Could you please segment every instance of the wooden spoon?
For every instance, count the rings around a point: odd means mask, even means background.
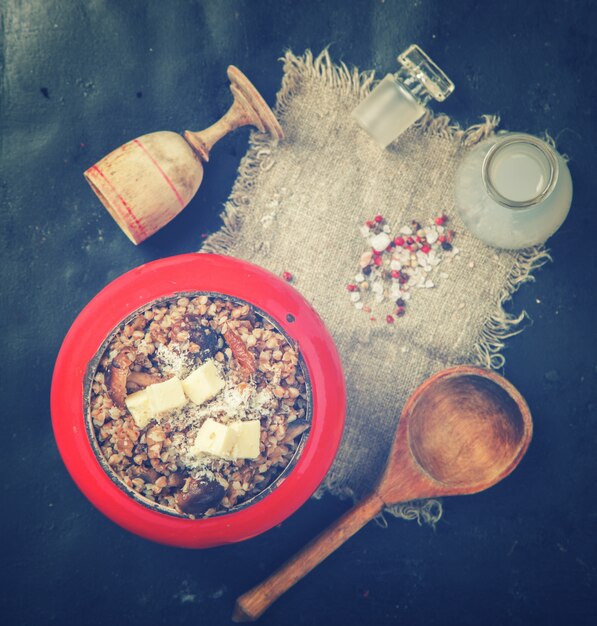
[[[440,496],[472,494],[489,488],[508,475],[518,465],[529,445],[532,435],[532,418],[526,402],[517,390],[504,378],[492,372],[469,366],[459,366],[437,373],[421,385],[408,400],[403,410],[385,471],[373,492],[345,514],[266,580],[237,599],[232,619],[236,622],[252,621],[258,618],[272,603],[373,518],[386,506],[416,499]]]

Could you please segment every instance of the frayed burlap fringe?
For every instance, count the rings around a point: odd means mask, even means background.
[[[524,311],[517,315],[508,313],[504,306],[521,284],[533,280],[533,272],[552,258],[543,246],[524,250],[516,255],[515,263],[506,281],[492,315],[487,319],[469,359],[469,363],[492,369],[501,369],[506,361],[502,353],[506,339],[520,332],[526,316]],[[348,68],[344,63],[335,65],[326,49],[315,57],[309,50],[299,57],[288,50],[283,58],[284,74],[281,88],[277,96],[276,112],[282,117],[305,78],[316,78],[338,92],[362,98],[366,96],[375,84],[375,72]],[[269,136],[255,132],[251,136],[250,147],[239,168],[239,174],[222,215],[223,227],[206,240],[201,252],[230,253],[240,233],[245,212],[250,202],[250,193],[259,174],[274,165],[275,144]],[[429,111],[415,124],[424,133],[458,141],[464,149],[469,149],[493,134],[499,123],[499,116],[483,115],[482,122],[463,129],[446,115],[436,115]],[[396,517],[434,525],[442,516],[441,500],[431,499],[400,504],[386,508],[384,512]],[[328,492],[341,498],[355,499],[355,495],[349,487],[339,485],[328,476],[317,493],[316,498]],[[388,525],[382,513],[377,519],[378,525]]]
[[[504,306],[521,284],[534,280],[533,272],[552,259],[545,247],[536,247],[524,250],[517,254],[516,263],[500,296],[494,312],[487,320],[473,354],[470,363],[489,369],[502,369],[505,364],[505,358],[502,352],[506,339],[523,331],[521,325],[528,315],[523,311],[518,315],[513,315],[506,312]]]

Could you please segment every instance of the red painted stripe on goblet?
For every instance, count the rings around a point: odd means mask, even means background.
[[[109,180],[99,168],[97,165],[93,165],[90,169],[98,174],[106,183],[113,193],[118,199],[132,220],[136,230],[143,238],[146,238],[146,232],[144,227],[139,221],[131,208]]]
[[[161,174],[167,183],[174,193],[181,206],[181,207],[185,208],[185,203],[175,186],[171,180],[159,164],[153,157],[143,144],[138,139],[134,139],[132,143],[138,145],[151,161]]]

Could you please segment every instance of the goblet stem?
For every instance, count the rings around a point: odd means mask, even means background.
[[[230,132],[242,126],[253,124],[253,120],[247,112],[240,101],[235,99],[231,107],[222,118],[207,128],[199,132],[187,131],[184,132],[184,137],[191,146],[197,153],[202,161],[209,162],[209,154],[213,146],[222,138]]]
[[[209,153],[214,144],[231,131],[246,125],[252,125],[262,132],[267,132],[273,136],[275,140],[283,139],[284,134],[275,116],[253,85],[240,70],[234,66],[228,66],[227,73],[231,83],[230,88],[234,98],[233,104],[224,116],[217,122],[208,128],[200,132],[184,131],[184,137],[203,161],[207,162],[209,158]]]

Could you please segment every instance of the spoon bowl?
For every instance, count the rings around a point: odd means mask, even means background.
[[[449,495],[461,495],[479,492],[497,483],[514,469],[528,448],[532,435],[532,418],[525,401],[515,387],[502,377],[493,372],[469,366],[458,366],[437,373],[422,384],[408,400],[403,410],[386,470],[375,490],[388,505],[416,498]]]
[[[416,461],[435,480],[451,488],[480,489],[502,475],[504,469],[511,467],[520,449],[524,433],[524,421],[518,406],[502,388],[485,377],[476,375],[455,377],[439,380],[433,388],[433,393],[422,394],[413,410],[410,419],[409,444]],[[479,394],[479,388],[483,388],[483,393]]]

